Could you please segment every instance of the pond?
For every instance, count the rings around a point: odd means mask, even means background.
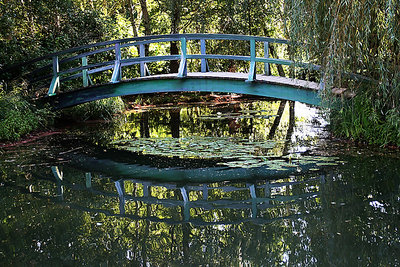
[[[167,106],[133,110],[111,123],[92,122],[61,128],[59,132],[16,146],[0,148],[0,221],[0,265],[54,265],[215,266],[277,266],[400,266],[400,157],[399,153],[356,146],[330,139],[327,124],[321,111],[300,103],[263,100],[201,105]]]

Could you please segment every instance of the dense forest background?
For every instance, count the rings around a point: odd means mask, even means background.
[[[287,52],[292,59],[309,61],[322,66],[326,91],[322,94],[331,109],[332,127],[337,135],[381,145],[390,144],[400,144],[400,2],[391,0],[321,1],[280,0],[276,1],[257,0],[223,0],[219,1],[203,0],[124,0],[118,1],[91,0],[0,0],[0,73],[10,65],[55,51],[101,41],[138,36],[177,33],[223,33],[267,36],[289,39],[293,44]],[[12,84],[5,81],[11,77],[2,75],[1,90],[2,99],[13,91],[23,92],[24,85],[22,81]],[[357,95],[350,101],[339,101],[330,94],[332,88],[344,88],[352,91]],[[177,53],[178,47],[171,44],[170,53]],[[3,119],[4,125],[10,124]]]
[[[2,15],[0,21],[0,37],[2,50],[0,57],[0,62],[4,65],[10,64],[39,56],[50,52],[101,41],[131,37],[176,33],[224,33],[283,37],[280,25],[282,21],[279,16],[281,8],[279,0],[275,2],[248,0],[229,0],[221,1],[199,0],[190,1],[184,0],[128,0],[116,1],[94,0],[57,0],[51,1],[13,0],[11,1],[3,1],[0,11]]]

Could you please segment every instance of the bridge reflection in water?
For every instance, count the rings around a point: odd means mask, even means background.
[[[163,222],[172,225],[176,224],[189,223],[199,226],[204,225],[221,225],[240,224],[244,222],[252,222],[256,224],[265,224],[277,220],[302,217],[311,212],[317,212],[320,208],[318,199],[325,182],[325,175],[314,175],[292,176],[284,179],[249,182],[227,182],[196,184],[185,184],[167,183],[130,179],[110,180],[106,189],[93,185],[95,180],[110,179],[102,177],[94,177],[91,172],[82,173],[82,178],[71,182],[65,179],[63,173],[56,165],[51,168],[54,176],[53,180],[57,186],[57,193],[53,199],[72,208],[93,213],[102,213],[107,216],[127,218],[133,220],[147,220],[151,222]],[[88,192],[87,198],[95,200],[95,196],[100,196],[103,207],[97,208],[100,203],[92,203],[89,199],[89,206],[77,204],[74,195],[79,192]],[[104,203],[114,203],[114,208],[106,209]],[[147,210],[144,214],[137,214],[140,209]],[[64,193],[66,189],[70,192],[66,198]],[[117,205],[114,201],[119,200]],[[99,184],[98,180],[94,184]],[[308,207],[305,211],[304,206]],[[117,212],[116,205],[119,209]]]

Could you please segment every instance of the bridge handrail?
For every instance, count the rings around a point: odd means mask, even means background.
[[[127,43],[120,46],[122,48],[134,46],[143,45],[154,43],[167,42],[180,41],[180,38],[185,38],[188,40],[199,40],[203,39],[212,40],[243,40],[247,41],[253,39],[256,41],[261,41],[265,42],[274,43],[288,44],[289,40],[271,38],[267,37],[251,36],[243,35],[221,34],[171,34],[169,35],[162,35],[146,36],[133,38],[120,39],[112,41],[102,42],[97,43],[73,48],[46,55],[38,58],[33,59],[24,63],[25,64],[31,64],[45,59],[49,59],[55,56],[60,56],[65,54],[72,53],[77,51],[95,47],[97,46],[114,45],[118,43]],[[108,47],[83,53],[69,58],[63,59],[58,62],[61,64],[84,57],[91,55],[108,51],[115,49],[113,46]],[[148,40],[145,41],[137,41],[135,40],[144,38]],[[48,65],[41,68],[51,67],[51,65]],[[130,42],[135,41],[134,43]]]
[[[166,35],[152,35],[129,38],[119,39],[109,41],[105,41],[71,48],[59,51],[42,56],[10,66],[9,69],[19,67],[23,65],[29,65],[46,59],[50,59],[55,56],[59,56],[70,53],[99,46],[115,45],[117,43],[128,43],[134,41],[137,43],[129,45],[130,46],[144,44],[157,43],[162,41],[154,41],[160,39],[165,39],[169,38],[173,41],[178,41],[185,36],[189,40],[197,40],[201,39],[216,40],[248,40],[253,39],[257,41],[261,41],[273,43],[289,44],[288,40],[276,38],[257,36],[244,35],[226,34],[168,34]],[[100,48],[99,50],[88,52],[87,56],[94,52],[101,50]],[[73,58],[75,59],[79,59],[79,55]],[[64,63],[66,61],[60,61],[60,63]],[[111,50],[112,50],[112,47],[107,47]],[[81,57],[85,56],[85,52]]]
[[[256,62],[264,63],[264,74],[270,75],[270,68],[269,64],[294,65],[315,70],[320,70],[320,66],[307,63],[296,63],[290,60],[269,57],[269,44],[273,43],[289,45],[291,43],[288,40],[257,36],[225,34],[170,34],[168,35],[157,35],[128,38],[102,42],[76,47],[53,53],[24,62],[24,66],[42,61],[52,59],[52,64],[45,65],[34,70],[27,75],[31,77],[31,81],[36,82],[47,79],[51,79],[48,95],[54,95],[61,82],[82,77],[84,87],[88,86],[91,80],[89,75],[95,73],[113,69],[113,73],[110,82],[115,83],[121,81],[121,68],[135,64],[140,64],[140,76],[147,76],[147,68],[146,63],[159,61],[180,60],[178,77],[185,77],[187,74],[187,60],[192,59],[201,59],[201,72],[208,72],[208,64],[207,59],[221,59],[245,61],[249,61],[250,65],[248,77],[248,81],[254,81],[256,76]],[[246,41],[250,42],[250,55],[232,55],[210,54],[206,54],[206,40],[221,40]],[[147,56],[145,46],[154,43],[162,43],[164,42],[180,42],[180,54],[176,55]],[[115,60],[89,64],[86,57],[115,50]],[[200,54],[187,54],[187,40],[200,40]],[[138,48],[139,56],[130,58],[121,58],[121,48],[131,47],[134,46]],[[82,59],[82,63],[80,67],[75,67],[64,70],[60,70],[60,65],[78,59]],[[264,57],[257,57],[256,48],[256,42],[260,42],[264,43]],[[60,59],[60,57],[72,53],[78,52],[83,51],[83,53]],[[43,72],[52,68],[54,74],[38,75]],[[92,48],[98,48],[92,51],[84,51]],[[68,74],[73,74],[66,77],[60,77]]]

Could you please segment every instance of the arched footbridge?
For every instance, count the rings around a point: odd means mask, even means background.
[[[271,75],[273,64],[299,67],[307,70],[320,71],[320,66],[304,63],[300,63],[271,56],[271,49],[279,47],[283,52],[289,44],[287,40],[253,36],[217,34],[174,34],[170,35],[147,36],[103,42],[65,50],[32,60],[26,63],[37,66],[28,76],[33,84],[40,84],[42,88],[48,88],[46,100],[50,102],[56,110],[100,99],[118,96],[164,92],[176,92],[193,91],[235,93],[269,97],[297,101],[314,105],[319,105],[321,100],[318,92],[324,88],[322,83]],[[177,73],[167,73],[169,68],[164,62],[175,61],[179,62],[179,68]],[[181,48],[179,54],[173,55],[168,54],[171,44]],[[247,51],[246,55],[231,55],[234,51]],[[232,62],[229,64],[209,64],[209,61],[218,62]],[[159,68],[149,68],[149,64],[161,64]],[[227,65],[232,67],[224,71],[216,71]],[[224,51],[224,54],[215,54],[215,51]],[[157,71],[162,74],[153,74]]]

